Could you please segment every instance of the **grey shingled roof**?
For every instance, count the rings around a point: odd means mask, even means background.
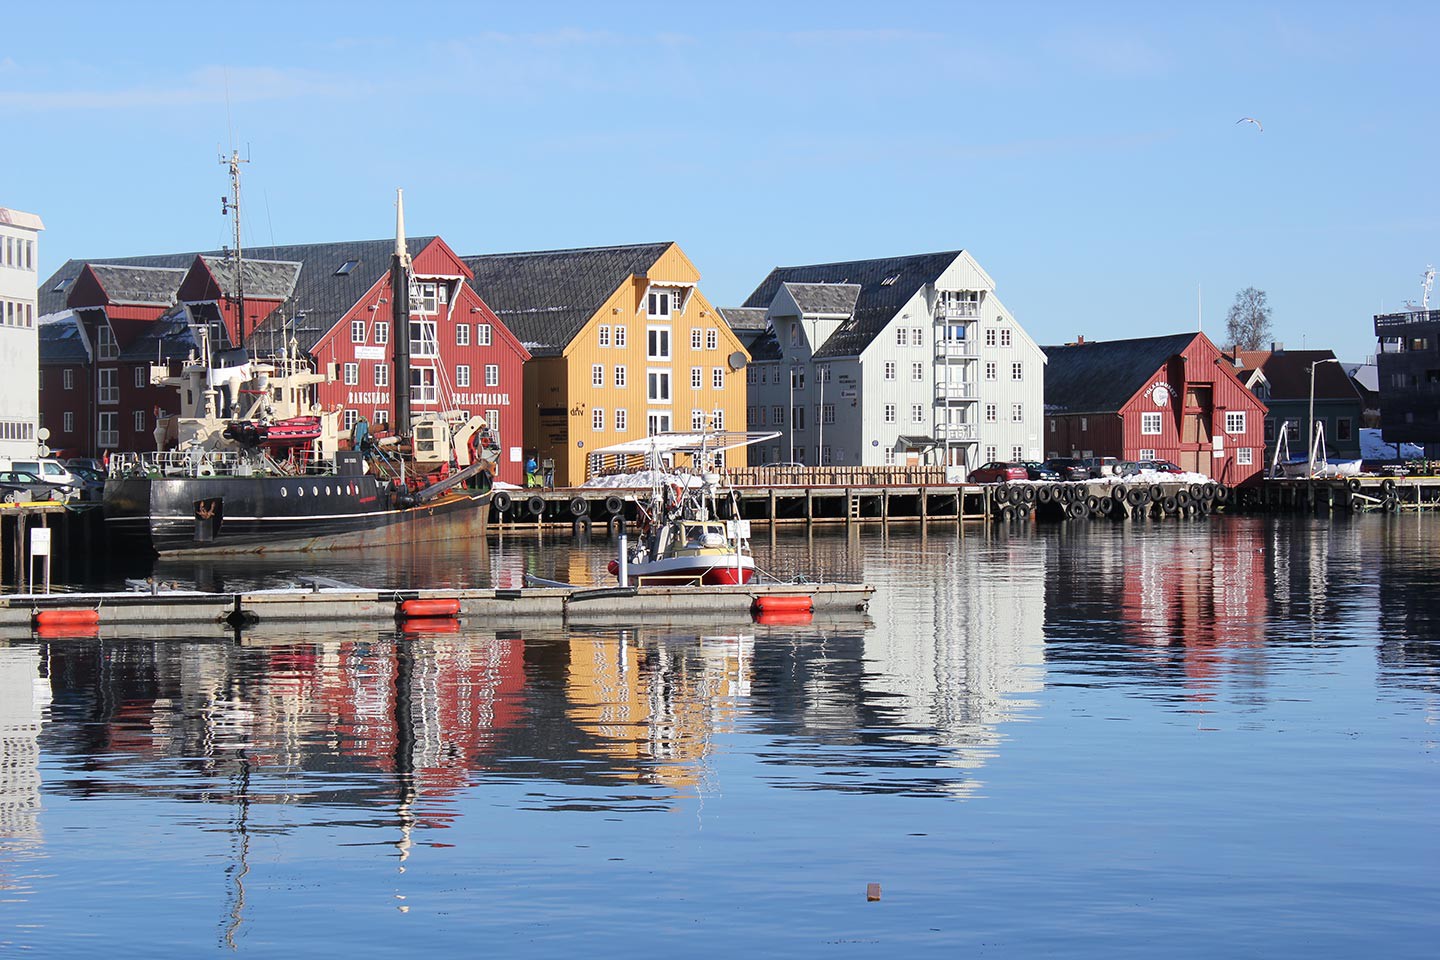
[[[769,323],[767,310],[761,308],[741,307],[716,308],[720,315],[751,356],[751,362],[781,359],[782,353]]]
[[[849,320],[843,321],[815,355],[819,359],[857,356],[881,333],[898,312],[925,284],[934,282],[963,251],[951,251],[902,257],[775,268],[744,303],[746,307],[768,308],[782,283],[815,284],[853,284],[861,287]]]
[[[126,264],[92,264],[91,269],[104,290],[111,303],[122,304],[169,305],[175,303],[177,291],[186,271],[180,268],[143,266]]]
[[[857,283],[802,283],[786,282],[784,286],[805,316],[838,316],[849,317],[855,308],[861,289]]]
[[[37,325],[39,359],[41,363],[89,363],[89,353],[79,331],[73,311],[64,310],[45,319]]]
[[[283,320],[296,315],[291,330],[302,348],[308,351],[360,298],[368,288],[388,270],[395,243],[393,239],[245,248],[244,257],[246,261],[247,295],[259,293],[249,288],[249,260],[300,264],[299,274],[294,280],[291,304],[259,324],[251,336],[251,342],[269,343],[271,336],[278,338]],[[58,293],[54,289],[63,279],[72,281],[86,264],[117,264],[188,269],[197,256],[204,256],[214,273],[216,261],[222,260],[225,252],[212,250],[148,256],[68,261],[38,288],[41,315],[63,311],[68,285]],[[407,238],[407,248],[413,257],[422,251],[435,237]],[[335,271],[348,260],[360,261],[347,275],[335,276]],[[276,289],[263,284],[274,280],[274,276],[267,278],[259,289]]]
[[[279,300],[288,299],[294,292],[302,267],[301,262],[253,259],[249,254],[243,258],[244,293],[248,297]],[[235,261],[231,258],[202,255],[202,259],[226,297],[235,297],[237,293]]]
[[[160,362],[172,360],[184,360],[193,353],[198,354],[198,349],[188,317],[183,307],[178,306],[145,326],[144,332],[119,353],[121,361],[144,362]]]
[[[1063,414],[1113,413],[1119,410],[1172,357],[1184,351],[1199,334],[1191,332],[1155,337],[1042,347],[1048,358],[1044,380],[1044,403],[1048,413]]]
[[[474,274],[474,286],[479,295],[527,348],[535,355],[556,354],[563,350],[623,282],[633,275],[644,275],[674,243],[661,243],[468,256],[461,259]]]

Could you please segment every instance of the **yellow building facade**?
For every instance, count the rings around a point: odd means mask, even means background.
[[[480,295],[533,353],[524,370],[524,454],[553,463],[555,486],[577,486],[603,467],[597,449],[663,432],[722,429],[745,430],[747,351],[698,287],[700,273],[675,242],[654,244],[467,257]],[[744,465],[744,450],[727,454],[727,465]]]

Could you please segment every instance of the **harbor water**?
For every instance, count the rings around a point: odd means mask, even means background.
[[[244,630],[167,626],[87,638],[0,637],[0,953],[39,956],[674,956],[740,956],[1431,957],[1440,938],[1440,644],[1433,596],[1440,518],[1376,515],[1318,519],[1216,516],[1202,521],[959,530],[953,522],[882,529],[757,532],[756,563],[774,575],[871,581],[878,589],[868,614],[802,623],[466,624],[453,632],[273,625]],[[91,585],[122,588],[126,577],[225,591],[282,585],[316,574],[366,586],[519,586],[525,575],[600,583],[614,544],[543,533],[404,551],[116,566]]]

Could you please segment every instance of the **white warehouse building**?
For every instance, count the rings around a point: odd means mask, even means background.
[[[905,257],[775,268],[741,307],[720,311],[753,354],[747,377],[747,428],[781,432],[780,438],[751,450],[751,463],[796,462],[813,465],[861,466],[934,464],[952,466],[958,475],[991,460],[1041,460],[1045,354],[994,294],[994,282],[966,251],[953,251]]]
[[[38,216],[0,206],[0,459],[34,458],[38,447],[39,389],[38,333],[36,328],[37,306],[38,232],[45,227]]]

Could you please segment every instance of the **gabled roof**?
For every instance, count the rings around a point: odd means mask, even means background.
[[[1311,387],[1311,364],[1319,364],[1314,367],[1314,398],[1326,400],[1360,400],[1359,394],[1342,364],[1335,362],[1319,362],[1336,360],[1332,350],[1279,350],[1275,351],[1245,351],[1239,355],[1245,364],[1261,371],[1270,386],[1270,400],[1309,400]]]
[[[243,292],[247,298],[285,300],[293,293],[303,266],[301,262],[253,259],[247,254],[243,260]],[[202,261],[220,287],[224,297],[231,298],[237,296],[235,259],[223,256],[201,255],[198,259]]]
[[[1183,352],[1200,333],[1190,332],[1164,336],[1123,340],[1090,342],[1042,347],[1049,359],[1044,378],[1044,401],[1047,412],[1059,414],[1108,413],[1119,411],[1156,373],[1170,358]]]
[[[860,285],[851,283],[810,283],[788,282],[782,285],[805,316],[848,317],[853,313],[861,290]]]
[[[674,243],[665,242],[645,244],[484,255],[461,257],[474,276],[473,286],[495,313],[527,348],[537,355],[560,353],[619,287],[631,276],[643,276]]]
[[[750,355],[752,362],[781,359],[782,352],[770,326],[767,309],[744,307],[717,308],[720,315]]]
[[[906,303],[926,284],[935,282],[963,251],[955,251],[901,257],[775,268],[744,303],[745,307],[769,307],[782,283],[813,284],[854,284],[860,287],[850,318],[842,323],[815,354],[817,358],[857,356],[880,334]]]
[[[255,290],[275,291],[286,283],[285,272],[293,268],[262,267],[256,275],[256,290],[251,289],[251,261],[266,261],[300,265],[287,306],[275,312],[255,328],[250,340],[265,342],[278,335],[285,320],[295,317],[289,327],[302,349],[309,351],[324,333],[388,270],[395,243],[393,239],[353,241],[246,248],[244,252],[247,296],[262,296]],[[66,262],[38,287],[39,312],[53,314],[65,308],[66,291],[85,265],[117,265],[189,269],[197,257],[204,257],[212,272],[224,261],[225,251],[208,251],[95,260],[73,259]],[[407,248],[413,257],[426,248],[435,237],[407,238]],[[338,271],[351,259],[358,263],[343,274]]]
[[[37,325],[38,355],[41,363],[88,363],[90,358],[89,347],[78,325],[73,311],[65,310],[58,313],[43,317]]]
[[[114,264],[90,264],[91,270],[100,284],[111,304],[168,305],[175,303],[176,293],[185,274],[185,270],[177,268]]]

